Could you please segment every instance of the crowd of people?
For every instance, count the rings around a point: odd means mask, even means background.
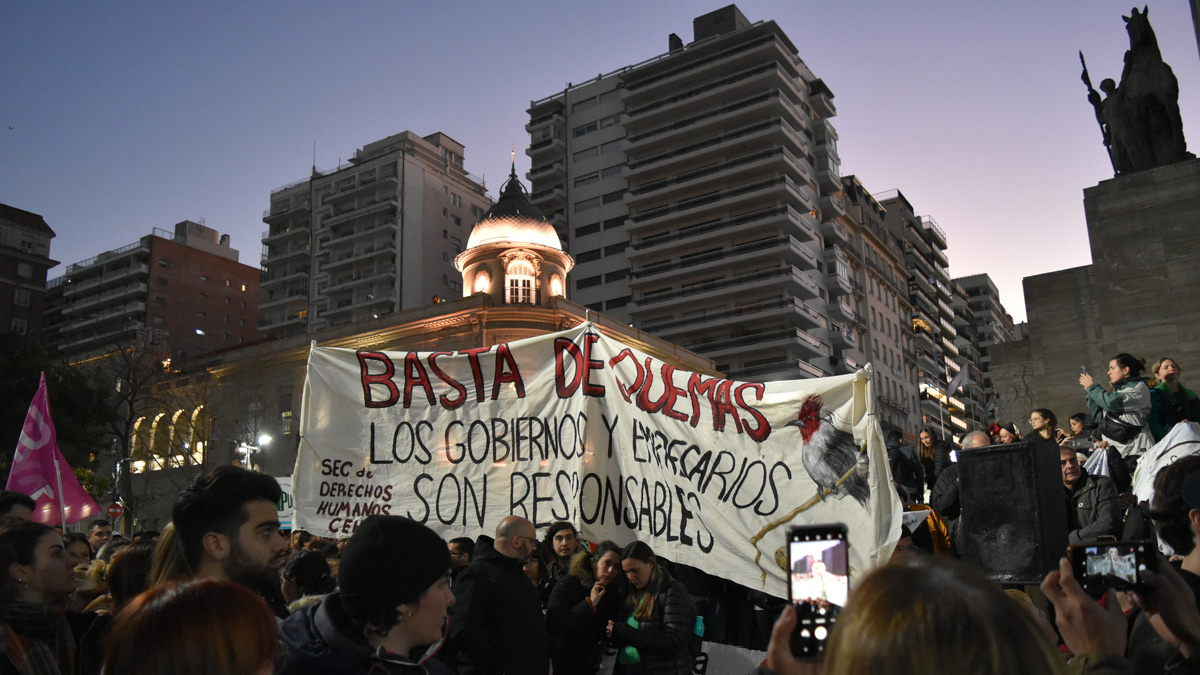
[[[347,539],[338,541],[283,531],[275,509],[282,492],[273,478],[230,465],[198,478],[176,501],[167,528],[123,538],[103,519],[67,535],[31,520],[34,500],[15,492],[0,491],[0,675],[185,673],[282,674],[319,673],[678,675],[703,671],[705,639],[766,649],[760,673],[778,673],[1200,673],[1200,456],[1184,457],[1156,475],[1152,502],[1135,504],[1128,480],[1140,456],[1176,424],[1200,420],[1200,400],[1179,382],[1180,368],[1171,358],[1154,363],[1151,382],[1142,377],[1142,361],[1122,353],[1109,362],[1109,389],[1081,374],[1088,412],[1071,416],[1067,429],[1044,407],[1031,411],[1027,434],[1013,423],[965,434],[958,448],[924,428],[911,449],[899,433],[886,438],[894,486],[905,508],[921,514],[902,529],[893,560],[858,579],[832,632],[823,660],[797,659],[789,649],[797,612],[787,603],[657,555],[645,542],[586,542],[572,523],[555,522],[541,532],[525,517],[507,516],[490,535],[444,539],[427,526],[400,516],[370,516]],[[978,447],[1018,441],[1036,439],[1030,451],[1059,451],[1072,543],[1119,537],[1158,538],[1177,555],[1153,560],[1135,591],[1107,593],[1099,602],[1085,593],[1066,559],[1040,584],[1046,612],[1023,589],[1003,589],[959,559],[964,538],[957,457]],[[748,626],[767,625],[759,640]]]

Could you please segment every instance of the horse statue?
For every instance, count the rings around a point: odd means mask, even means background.
[[[1088,98],[1095,109],[1115,173],[1121,175],[1166,165],[1193,158],[1186,148],[1178,102],[1178,82],[1170,66],[1162,60],[1156,37],[1148,19],[1148,6],[1139,11],[1134,7],[1130,16],[1124,18],[1131,45],[1124,57],[1124,66],[1119,87],[1109,78],[1100,84],[1107,97],[1103,99],[1093,90],[1084,64],[1083,79],[1089,90]]]

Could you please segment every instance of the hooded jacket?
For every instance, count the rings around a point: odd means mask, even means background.
[[[339,594],[335,592],[327,596],[318,603],[307,607],[290,616],[280,624],[281,657],[282,665],[276,672],[285,675],[328,674],[426,675],[453,675],[452,671],[431,657],[441,644],[435,644],[416,661],[404,656],[371,646],[354,627],[342,608]]]

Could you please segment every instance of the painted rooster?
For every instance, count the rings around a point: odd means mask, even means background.
[[[824,500],[824,489],[837,496],[848,494],[867,508],[870,494],[865,461],[860,465],[860,455],[852,434],[843,431],[833,426],[831,414],[822,410],[822,398],[818,395],[810,395],[803,401],[797,419],[787,424],[799,428],[802,440],[801,458],[806,471],[818,487],[818,495]],[[846,474],[850,474],[840,486],[838,484]]]

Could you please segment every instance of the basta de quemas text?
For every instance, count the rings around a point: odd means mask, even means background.
[[[554,340],[555,390],[560,400],[578,396],[604,398],[607,410],[593,420],[583,411],[562,415],[456,419],[443,423],[400,419],[389,429],[369,423],[369,457],[364,467],[348,460],[322,459],[318,517],[328,517],[330,531],[348,535],[368,514],[385,513],[469,528],[484,528],[491,481],[507,480],[506,512],[525,516],[538,527],[577,517],[585,524],[615,524],[710,552],[715,539],[702,520],[700,493],[727,507],[750,509],[758,516],[770,516],[780,508],[779,485],[792,478],[792,469],[781,460],[770,463],[737,450],[700,446],[665,433],[673,425],[710,425],[715,439],[730,435],[736,449],[744,437],[759,444],[770,436],[770,424],[756,407],[765,386],[687,373],[687,385],[679,386],[675,367],[646,357],[642,363],[628,347],[606,362],[591,357],[596,334],[584,334],[580,345],[565,337]],[[509,384],[519,400],[525,398],[525,382],[507,344],[491,348],[404,355],[401,362],[379,352],[357,352],[365,408],[409,408],[415,398],[450,411],[500,395],[501,387]],[[665,476],[666,480],[630,475],[603,475],[585,470],[589,425],[603,426],[596,449],[611,459],[615,452],[657,469],[638,473]],[[367,482],[381,466],[417,467],[407,511],[396,509],[400,496],[392,485]],[[458,382],[437,365],[440,357],[467,356],[474,382]],[[455,472],[456,466],[505,464],[512,469],[503,473]],[[595,380],[603,368],[612,369],[620,399]],[[614,369],[620,365],[635,374],[632,381],[623,380]],[[575,467],[543,471],[546,460]],[[486,361],[495,361],[489,376],[483,367]],[[615,473],[617,462],[605,462]]]

